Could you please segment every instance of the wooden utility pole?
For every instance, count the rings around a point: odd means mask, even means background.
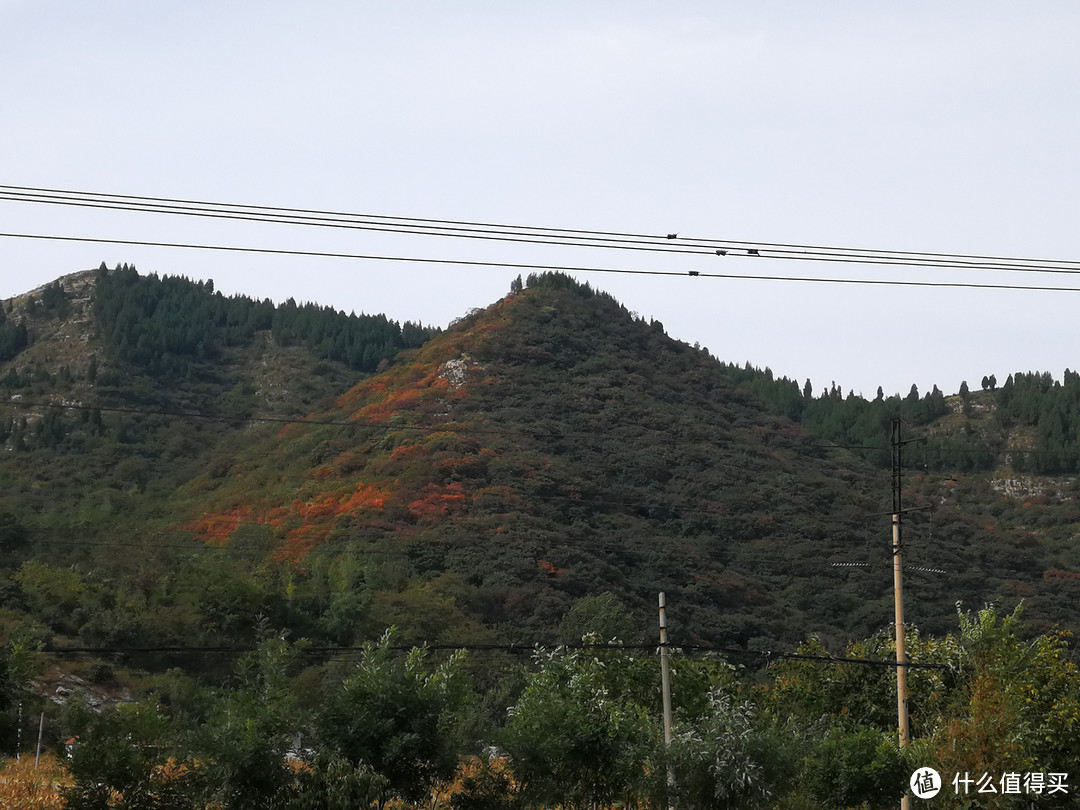
[[[906,634],[904,621],[901,553],[901,524],[902,506],[901,502],[902,482],[901,449],[903,443],[900,436],[901,420],[896,416],[892,421],[892,536],[895,626],[897,673],[897,694],[899,745],[904,748],[911,743],[907,705],[907,681]],[[910,810],[910,794],[906,794],[901,801],[901,810]]]

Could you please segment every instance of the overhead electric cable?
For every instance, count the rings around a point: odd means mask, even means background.
[[[344,427],[377,431],[414,431],[422,433],[451,433],[534,438],[595,438],[594,434],[581,430],[546,431],[490,427],[462,426],[456,422],[433,425],[374,423],[345,419],[325,419],[263,415],[240,416],[227,414],[150,408],[140,408],[68,402],[54,402],[20,399],[0,400],[0,406],[19,409],[52,408],[82,412],[93,412],[172,417],[231,423],[242,422],[331,427]],[[806,443],[768,444],[726,441],[726,447],[761,450],[789,449],[794,450],[833,450],[884,451],[890,449],[885,445],[845,444],[841,443]],[[1021,454],[1035,457],[1060,455],[1060,451],[1023,447],[1006,447],[991,451],[996,455]],[[971,452],[969,448],[935,448],[936,456],[946,458],[967,458]],[[666,429],[640,427],[644,432],[660,436],[671,436]],[[883,511],[879,516],[888,516],[893,512]],[[934,507],[926,506],[917,509],[929,509]]]
[[[35,538],[30,545],[36,547],[77,549],[87,551],[98,549],[138,549],[151,552],[210,553],[272,556],[272,549],[233,542],[221,545],[204,542],[210,539],[229,539],[231,532],[219,531],[202,535],[202,540],[192,539],[188,542],[138,542],[103,540],[64,540]],[[838,569],[875,569],[876,565],[869,563],[820,562],[816,567],[797,560],[776,555],[771,556],[751,555],[730,559],[723,563],[727,570],[742,573],[749,572],[749,566],[771,566],[769,571],[756,570],[751,573],[776,577],[777,565],[789,566],[790,570],[782,572],[780,576],[809,577],[823,577]],[[954,579],[963,576],[979,575],[985,579],[996,578],[1006,581],[1046,582],[1045,572],[1004,569],[996,565],[956,561],[954,570],[917,566],[909,570],[947,575]],[[408,558],[408,551],[403,549],[343,547],[339,544],[327,543],[304,551],[304,558],[349,556]],[[549,554],[588,551],[593,552],[616,551],[627,552],[626,544],[592,541],[585,545],[554,547],[538,553]],[[190,536],[189,532],[177,529],[168,531],[154,531],[148,537]],[[704,549],[690,549],[699,553],[689,556],[717,562],[717,556]],[[1065,572],[1072,577],[1075,572]],[[58,533],[54,528],[49,534]]]
[[[327,420],[307,417],[242,416],[189,411],[177,411],[164,409],[136,408],[64,402],[45,402],[20,399],[0,400],[0,407],[6,406],[18,409],[37,408],[55,408],[63,410],[155,416],[165,416],[231,423],[248,422],[293,425],[341,427],[379,431],[414,431],[422,433],[455,433],[511,437],[544,438],[596,437],[584,431],[567,431],[551,432],[540,430],[522,430],[469,426],[461,427],[453,422],[434,425],[423,425],[392,423],[372,423],[355,420]],[[726,441],[725,447],[759,450],[791,449],[796,450],[863,450],[880,451],[889,449],[885,446],[824,443],[796,443],[763,445],[759,443]],[[645,432],[670,440],[670,432],[664,429],[638,426]]]
[[[330,252],[137,240],[0,232],[0,237],[10,238],[138,246],[326,258],[479,267],[502,268],[516,270],[547,271],[659,276],[670,277],[695,277],[730,280],[886,286],[1056,292],[1080,292],[1080,287],[1074,287],[966,282],[923,281],[894,279],[857,279],[836,277],[786,276],[700,271],[617,268],[573,265],[522,263],[503,261],[488,261]],[[1078,270],[1041,270],[1037,272],[1080,274]]]
[[[141,196],[5,185],[0,185],[0,193],[43,195],[60,200],[67,194],[76,199],[93,199],[131,201],[144,204],[172,204],[201,207],[211,210],[224,209],[244,209],[258,211],[348,219],[394,220],[435,225],[459,225],[477,228],[503,229],[510,232],[519,230],[580,235],[592,237],[613,237],[633,239],[673,241],[674,234],[661,235],[615,231],[606,231],[540,226],[526,226],[458,220],[448,220],[394,215],[362,214],[324,210],[190,200],[173,198]],[[940,253],[917,251],[862,249],[846,247],[683,237],[680,241],[705,241],[715,244],[738,245],[753,248],[810,250],[927,257],[943,259],[969,259],[982,261],[1056,263],[1080,266],[1080,260],[1029,259],[972,254]]]
[[[704,645],[684,644],[668,646],[669,651],[676,654],[691,652],[707,654],[715,653],[770,659],[797,660],[834,665],[886,666],[895,669],[897,662],[874,659],[839,657],[777,651],[762,651]],[[56,655],[74,654],[88,655],[167,653],[192,654],[246,654],[256,651],[258,647],[200,646],[162,646],[139,647],[53,647],[42,649],[42,653]],[[419,648],[435,651],[494,651],[524,653],[532,653],[555,648],[531,643],[506,644],[486,643],[421,643],[388,645],[392,651],[406,652]],[[572,643],[556,645],[565,649],[593,650],[626,653],[653,651],[657,648],[655,644],[599,644]],[[303,655],[352,655],[365,653],[365,647],[317,646],[306,646],[297,649]],[[945,664],[908,662],[904,665],[912,669],[944,670],[950,667]]]
[[[1038,272],[1080,271],[1080,260],[1037,259],[919,251],[871,249],[696,237],[515,225],[370,214],[352,214],[343,212],[100,193],[4,185],[0,185],[0,201],[40,203],[136,212],[233,219],[271,223],[383,231],[414,235],[438,236],[581,247],[677,253],[726,255],[733,251],[754,257],[957,269]]]
[[[323,210],[260,205],[237,204],[132,195],[110,194],[30,187],[0,185],[0,193],[11,193],[16,201],[22,193],[28,193],[31,198],[46,195],[47,200],[62,200],[64,195],[72,195],[73,199],[96,199],[126,201],[134,201],[138,203],[167,204],[202,207],[207,209],[230,208],[295,215],[312,215],[318,217],[340,218],[344,220],[354,219],[393,220],[438,226],[451,226],[458,225],[479,228],[504,229],[508,231],[527,230],[601,237],[605,236],[631,238],[661,238],[643,234],[575,229],[569,228],[524,226],[457,220],[445,220],[405,216],[353,213]]]
[[[104,549],[134,549],[153,554],[176,552],[178,556],[212,553],[262,559],[264,563],[272,561],[285,562],[274,556],[274,549],[233,544],[218,545],[193,539],[189,544],[148,542],[36,540],[33,546],[51,549],[76,549],[88,552]],[[793,578],[826,577],[831,572],[824,563],[813,565],[801,560],[787,558],[750,556],[724,562],[714,554],[704,553],[686,555],[687,565],[710,563],[722,564],[727,571],[762,576]],[[409,560],[410,556],[406,550],[378,548],[349,549],[347,554],[340,546],[320,545],[303,552],[302,558],[305,562],[317,558],[382,559]],[[591,543],[589,545],[549,549],[538,553],[553,557],[572,551],[579,555],[574,560],[582,559],[582,550],[594,555],[614,551],[626,554],[626,545]],[[1009,579],[1042,580],[1039,576],[1009,573]],[[227,534],[213,534],[205,539],[228,539]],[[1002,576],[1001,572],[988,569],[975,569]],[[573,559],[565,564],[575,565]]]
[[[425,433],[455,433],[514,437],[549,438],[595,437],[582,430],[567,430],[557,432],[464,426],[454,422],[436,425],[372,423],[355,420],[338,420],[262,415],[239,416],[192,411],[95,405],[83,403],[53,402],[19,399],[0,400],[0,406],[19,409],[40,408],[52,408],[77,411],[172,417],[234,423],[241,422],[338,427],[391,431],[407,430]],[[828,443],[801,444],[797,443],[764,445],[760,443],[725,442],[726,447],[762,450],[788,449],[797,450],[838,450],[885,451],[889,449],[887,445],[875,445]],[[995,455],[1024,454],[1035,457],[1060,454],[1060,451],[1023,447],[1007,447],[993,451]],[[970,448],[936,449],[935,454],[940,457],[969,457]],[[639,426],[644,432],[668,437],[670,432],[659,428],[647,428]],[[880,516],[887,516],[893,513],[885,511]]]

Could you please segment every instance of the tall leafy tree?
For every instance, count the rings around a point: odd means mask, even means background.
[[[74,784],[64,792],[67,810],[106,810],[111,807],[126,810],[195,810],[204,806],[194,783],[194,773],[189,769],[177,766],[181,753],[178,744],[179,732],[151,701],[130,706],[123,706],[96,713],[79,704],[68,705],[66,712],[66,721],[71,732],[77,735],[70,768]]]
[[[298,650],[280,637],[272,638],[264,627],[259,630],[264,637],[255,652],[240,661],[238,687],[219,695],[207,722],[197,735],[198,745],[207,760],[202,776],[206,798],[220,802],[229,810],[257,810],[279,806],[290,794],[294,780],[285,756],[300,726],[294,697],[288,687]]]
[[[415,648],[403,656],[393,649],[393,631],[386,632],[378,642],[364,644],[360,660],[332,690],[316,720],[319,739],[354,769],[368,770],[379,778],[369,783],[377,790],[379,807],[393,797],[413,804],[429,798],[434,788],[452,776],[465,743],[461,733],[462,717],[468,694],[461,652],[436,665],[430,661],[426,649]]]
[[[926,743],[926,755],[940,773],[968,773],[978,777],[987,772],[999,780],[1005,773],[1068,772],[1080,759],[1080,673],[1069,657],[1066,637],[1058,632],[1033,635],[1022,619],[1022,605],[1005,616],[992,606],[976,612],[960,614],[961,665],[963,676],[952,706]],[[999,806],[1027,806],[1029,795],[999,796]],[[964,796],[946,798],[952,806],[963,806]],[[1069,806],[1076,806],[1076,796],[1060,797]]]
[[[606,657],[594,651],[559,648],[538,655],[537,667],[510,713],[502,739],[527,804],[538,806],[564,805],[577,808],[603,806],[655,792],[657,769],[658,724],[655,720],[655,662],[650,660]]]
[[[724,688],[709,691],[706,710],[698,717],[687,719],[676,727],[668,757],[673,777],[673,795],[676,806],[684,808],[758,808],[775,807],[778,798],[786,792],[797,773],[796,736],[765,721],[754,706]]]

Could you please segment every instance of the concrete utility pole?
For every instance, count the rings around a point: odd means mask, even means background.
[[[659,619],[663,714],[664,735],[665,749],[669,749],[672,735],[672,716],[671,697],[666,618],[666,607],[665,592],[659,592]],[[667,767],[667,783],[669,792],[674,784],[674,775],[669,761]],[[673,806],[669,798],[669,808]]]
[[[892,537],[893,559],[894,602],[897,672],[897,695],[899,738],[899,745],[904,748],[911,743],[907,705],[908,696],[907,687],[906,633],[904,621],[901,555],[901,522],[902,508],[901,499],[902,485],[901,448],[903,443],[900,438],[901,420],[896,416],[892,421]],[[905,794],[901,801],[901,810],[910,810],[910,794]]]
[[[35,760],[35,769],[37,769],[39,765],[43,738],[44,720],[44,712],[40,714],[39,730]]]
[[[671,739],[672,716],[670,686],[670,678],[667,639],[665,594],[660,591],[659,596],[660,657],[661,655],[661,662],[664,735],[665,745],[670,745]]]

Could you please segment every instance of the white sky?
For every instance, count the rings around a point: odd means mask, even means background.
[[[1033,3],[973,2],[574,2],[203,2],[0,0],[0,184],[490,222],[766,241],[1080,260],[1076,211],[1080,174],[1080,5],[1062,0]],[[978,385],[983,375],[1080,367],[1075,314],[1080,293],[926,290],[754,281],[586,275],[634,311],[663,321],[670,335],[706,346],[723,360],[771,367],[776,374],[866,393]],[[77,270],[128,261],[143,271],[214,279],[219,290],[282,300],[288,297],[441,325],[505,293],[517,271],[284,258],[0,238],[0,299]],[[74,209],[0,201],[0,231],[595,266],[837,276],[837,266],[728,257],[706,265],[701,259],[488,244]],[[960,275],[943,269],[848,268],[851,276],[1070,285],[1064,276]]]

